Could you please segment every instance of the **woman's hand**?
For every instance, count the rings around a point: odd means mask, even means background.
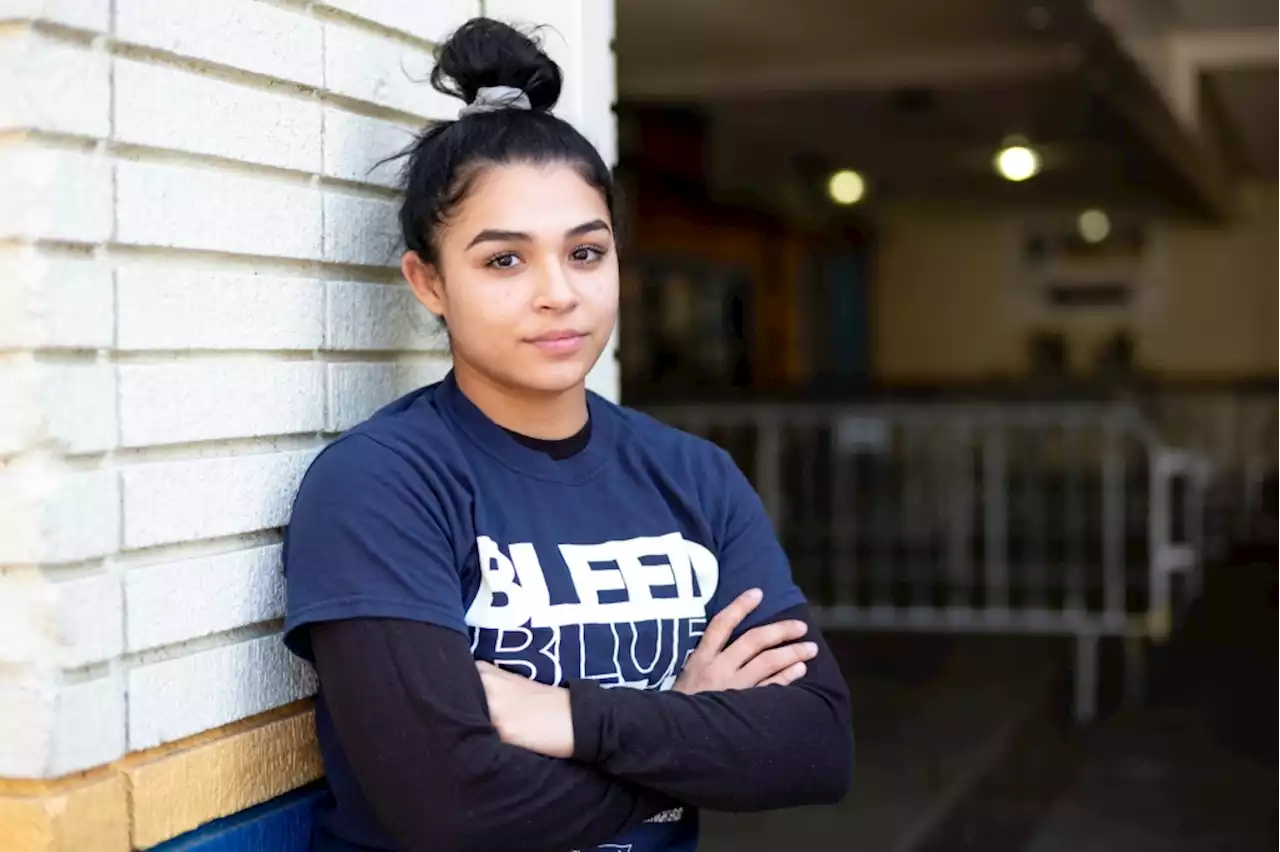
[[[709,622],[697,647],[690,655],[673,689],[685,694],[772,685],[787,685],[801,678],[806,672],[805,662],[817,654],[817,645],[811,642],[796,643],[808,630],[803,621],[778,622],[753,628],[725,648],[736,627],[759,605],[762,596],[758,589],[743,593]],[[575,750],[569,690],[538,683],[485,662],[477,662],[491,720],[503,741],[549,757],[570,758]]]
[[[478,662],[477,666],[485,693],[491,719],[503,742],[553,758],[570,758],[575,750],[569,690],[541,684],[519,675],[508,672],[487,662]]]
[[[789,621],[767,624],[749,630],[726,648],[726,644],[736,628],[760,603],[763,595],[757,588],[742,594],[709,622],[696,648],[690,655],[673,689],[686,694],[733,689],[745,689],[757,686],[790,684],[805,674],[807,661],[817,655],[817,645],[811,642],[794,643],[808,631],[803,621]]]

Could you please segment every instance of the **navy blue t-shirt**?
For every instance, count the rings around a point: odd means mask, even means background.
[[[465,397],[451,374],[443,381],[406,395],[334,441],[316,459],[300,487],[284,546],[288,603],[286,641],[294,652],[311,659],[306,624],[362,617],[411,619],[456,630],[469,638],[474,657],[554,686],[586,677],[607,685],[660,690],[671,688],[711,617],[746,589],[761,587],[764,598],[743,629],[804,602],[758,497],[727,453],[713,445],[589,393],[590,437],[583,451],[561,460],[523,444],[490,420]],[[377,846],[391,845],[361,793],[324,707],[322,691],[317,704],[317,731],[335,807],[321,816],[331,833]],[[683,852],[696,846],[696,813],[686,808],[682,814],[662,814],[598,849],[634,852]]]

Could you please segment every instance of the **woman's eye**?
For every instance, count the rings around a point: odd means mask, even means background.
[[[595,246],[580,246],[571,253],[571,257],[575,262],[586,263],[591,263],[600,260],[604,255],[604,250]]]
[[[513,253],[503,253],[493,257],[488,261],[486,265],[501,270],[508,270],[516,268],[520,263],[519,257]]]

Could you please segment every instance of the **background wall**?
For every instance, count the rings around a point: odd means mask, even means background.
[[[890,383],[964,381],[1023,374],[1028,366],[1026,336],[1036,328],[1061,328],[1076,366],[1086,365],[1094,347],[1110,332],[1123,325],[1133,331],[1136,364],[1142,369],[1168,379],[1230,379],[1274,375],[1277,369],[1277,188],[1274,183],[1253,183],[1241,187],[1235,217],[1228,227],[1210,227],[1188,222],[1162,222],[1156,226],[1155,271],[1149,287],[1132,310],[1046,310],[1033,308],[1018,286],[1016,266],[1018,214],[913,205],[888,208],[877,219],[878,241],[873,270],[873,363],[877,379]]]
[[[403,147],[424,121],[454,117],[460,105],[426,85],[434,40],[478,13],[551,25],[545,40],[570,81],[559,110],[614,160],[612,6],[587,0],[181,0],[0,0],[0,527],[0,846],[7,850],[142,848],[301,784],[319,772],[304,698],[313,688],[312,674],[281,645],[280,531],[299,479],[320,446],[385,402],[446,372],[449,360],[426,315],[399,280],[394,167],[374,164]],[[617,395],[612,350],[590,380],[596,390]]]

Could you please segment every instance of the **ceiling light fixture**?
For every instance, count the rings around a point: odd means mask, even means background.
[[[1029,179],[1039,173],[1041,166],[1041,158],[1038,152],[1028,144],[1021,142],[1007,143],[996,155],[994,159],[994,166],[998,174],[1007,180],[1014,182],[1021,182]]]
[[[846,206],[858,203],[862,198],[865,192],[865,181],[859,173],[853,170],[846,169],[835,172],[829,179],[827,189],[832,200],[837,204]]]
[[[1111,229],[1111,224],[1108,215],[1100,209],[1087,209],[1080,214],[1077,221],[1077,229],[1081,238],[1087,242],[1093,244],[1100,243],[1106,239]]]

